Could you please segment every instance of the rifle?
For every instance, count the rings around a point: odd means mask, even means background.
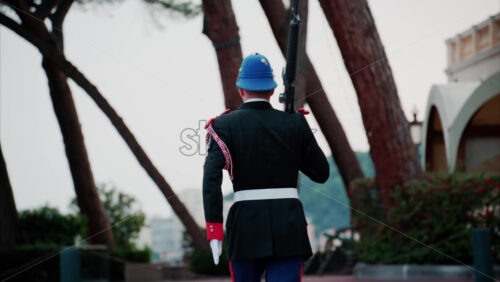
[[[279,99],[280,103],[285,103],[285,112],[294,112],[294,97],[295,83],[296,69],[297,57],[298,41],[300,18],[298,12],[298,0],[290,0],[294,2],[293,3],[291,9],[292,13],[292,17],[290,21],[288,37],[287,49],[286,54],[286,66],[283,70],[282,76],[285,89],[284,93],[280,93]]]

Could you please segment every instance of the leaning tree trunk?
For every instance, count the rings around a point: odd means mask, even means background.
[[[48,31],[42,19],[45,19],[59,2],[53,0],[46,9],[47,15],[32,15],[25,1],[12,1],[12,7],[16,12],[22,23],[20,24],[0,12],[0,22],[36,46],[38,44],[43,44],[46,51],[42,53],[43,57],[42,65],[47,76],[53,107],[62,133],[66,154],[73,180],[78,204],[81,210],[88,218],[88,241],[93,244],[105,244],[111,249],[115,248],[114,240],[109,222],[103,205],[99,198],[91,170],[80,125],[66,75],[53,63],[46,57],[55,56],[63,56],[62,35],[58,33],[52,34]],[[62,2],[51,16],[52,26],[59,30],[62,21],[73,1],[68,0]]]
[[[336,38],[346,66],[357,94],[360,108],[370,147],[370,152],[375,166],[376,180],[380,190],[381,197],[386,209],[391,206],[390,189],[408,180],[421,178],[423,174],[419,163],[417,154],[409,132],[408,123],[402,110],[396,87],[384,49],[366,0],[340,0],[336,1],[320,0],[321,6]]]
[[[121,118],[97,89],[76,67],[66,60],[64,53],[60,52],[50,44],[51,41],[45,36],[48,32],[45,25],[33,20],[33,18],[28,16],[28,11],[20,9],[19,15],[23,21],[29,21],[30,25],[20,25],[15,21],[0,12],[0,23],[31,43],[39,50],[43,57],[50,67],[55,66],[87,92],[87,93],[110,120],[131,150],[141,165],[147,172],[159,188],[164,195],[174,211],[184,225],[188,233],[191,237],[195,248],[201,250],[209,250],[207,242],[203,239],[203,235],[200,229],[181,201],[178,199],[170,186],[156,168]],[[61,33],[55,32],[53,36],[62,40],[62,25],[65,13],[69,8],[70,4],[66,1],[62,1],[62,17],[58,17],[53,20],[53,26],[59,27],[58,29]]]
[[[140,164],[146,171],[151,178],[156,184],[186,229],[192,240],[195,248],[199,250],[208,250],[208,244],[203,238],[201,230],[185,206],[176,195],[169,184],[154,165],[151,160],[130,130],[126,125],[123,120],[99,91],[79,70],[70,63],[61,57],[52,57],[53,60],[58,63],[59,67],[75,81],[80,87],[84,89],[108,118],[126,143]]]
[[[14,245],[15,241],[16,232],[18,219],[18,215],[12,191],[11,185],[9,180],[8,173],[5,160],[3,156],[2,150],[0,145],[0,249],[10,247]]]
[[[332,152],[332,155],[338,167],[346,188],[352,180],[363,177],[364,175],[361,169],[358,161],[348,141],[344,131],[329,101],[313,66],[306,53],[305,57],[306,71],[306,100],[310,107],[327,141]],[[269,22],[274,35],[283,54],[286,54],[286,49],[288,33],[289,17],[281,0],[259,0]]]
[[[168,183],[155,166],[135,137],[126,125],[123,120],[99,91],[96,86],[91,83],[88,79],[71,64],[67,64],[70,68],[64,67],[64,62],[60,60],[60,69],[71,77],[78,85],[84,89],[108,118],[119,133],[140,164],[156,184],[186,229],[187,232],[193,240],[193,244],[196,249],[203,250],[208,250],[208,246],[203,237],[201,230],[189,212]]]
[[[115,244],[111,226],[109,221],[103,204],[99,197],[98,191],[96,186],[87,153],[79,120],[71,91],[68,84],[66,74],[48,59],[44,56],[42,62],[48,81],[52,103],[62,134],[66,153],[75,189],[77,202],[82,213],[85,214],[88,220],[88,241],[94,244],[102,244],[106,245],[111,249],[115,249]],[[65,16],[71,5],[72,1],[65,1],[65,3],[61,4],[51,18],[51,22],[53,27],[53,31],[51,35],[46,28],[40,24],[39,30],[45,30],[47,34],[39,35],[48,38],[53,51],[62,55],[64,52],[62,25]]]
[[[202,0],[204,15],[204,23],[203,32],[212,42],[217,56],[224,95],[224,100],[226,108],[233,110],[238,108],[242,101],[237,88],[235,84],[237,79],[242,60],[242,53],[240,44],[239,29],[232,8],[230,0]]]
[[[104,207],[99,197],[97,189],[94,180],[85,146],[84,139],[69,85],[67,83],[67,78],[65,74],[51,62],[44,58],[42,65],[47,75],[53,107],[59,123],[65,146],[65,150],[74,184],[78,204],[82,213],[86,215],[88,219],[88,231],[89,241],[93,244],[104,244],[113,249],[115,245],[111,227]]]

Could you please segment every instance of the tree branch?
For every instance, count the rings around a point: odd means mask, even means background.
[[[165,179],[154,165],[149,157],[140,145],[134,135],[126,125],[123,120],[99,91],[96,86],[89,81],[84,75],[55,48],[49,40],[43,40],[31,33],[31,32],[0,12],[0,23],[12,30],[35,46],[42,54],[44,59],[48,60],[61,70],[87,93],[106,115],[117,130],[133,153],[140,164],[157,185],[169,203],[186,227],[193,240],[196,249],[205,250],[209,250],[205,240],[203,240],[201,232],[196,223],[184,205],[177,197],[172,197],[176,194]]]
[[[13,19],[0,12],[0,24],[8,28],[23,38],[29,41],[29,42],[33,42],[32,41],[30,37],[31,35],[28,34],[26,29],[23,27]]]
[[[62,51],[64,45],[63,36],[63,23],[68,12],[70,8],[74,2],[74,0],[66,0],[61,3],[58,6],[55,12],[51,15],[50,14],[50,19],[52,23],[52,33],[55,37],[57,42]]]
[[[29,11],[29,7],[21,0],[13,0],[5,2],[2,0],[4,4],[13,10],[17,14],[21,21],[21,25],[25,26],[31,29],[37,33],[43,34],[46,30],[46,27],[43,21],[37,18],[31,13]]]
[[[62,25],[67,14],[69,10],[74,2],[74,0],[67,0],[63,1],[58,5],[56,10],[50,17],[51,20],[54,28],[56,28],[60,30],[62,29]]]
[[[41,48],[37,47],[44,44],[49,44],[43,40],[39,37],[31,32],[26,26],[21,25],[11,18],[2,13],[0,13],[0,24],[8,28],[32,44],[39,49]]]
[[[54,8],[60,4],[61,0],[44,0],[40,5],[36,11],[33,15],[37,18],[43,20],[49,16]],[[64,1],[62,2],[67,2],[65,1]]]

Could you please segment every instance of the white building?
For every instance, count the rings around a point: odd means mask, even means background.
[[[465,171],[500,172],[500,13],[499,13],[446,41],[448,53],[448,66],[445,71],[448,77],[448,84],[433,86],[428,99],[423,127],[422,152],[422,164],[426,171],[450,171],[458,170]]]

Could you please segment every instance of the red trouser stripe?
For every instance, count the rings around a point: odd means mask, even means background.
[[[303,268],[303,258],[301,258],[301,262],[300,277],[300,282],[302,282],[302,278]]]
[[[231,276],[232,282],[235,282],[234,275],[232,267],[231,261],[229,261],[229,265]]]

